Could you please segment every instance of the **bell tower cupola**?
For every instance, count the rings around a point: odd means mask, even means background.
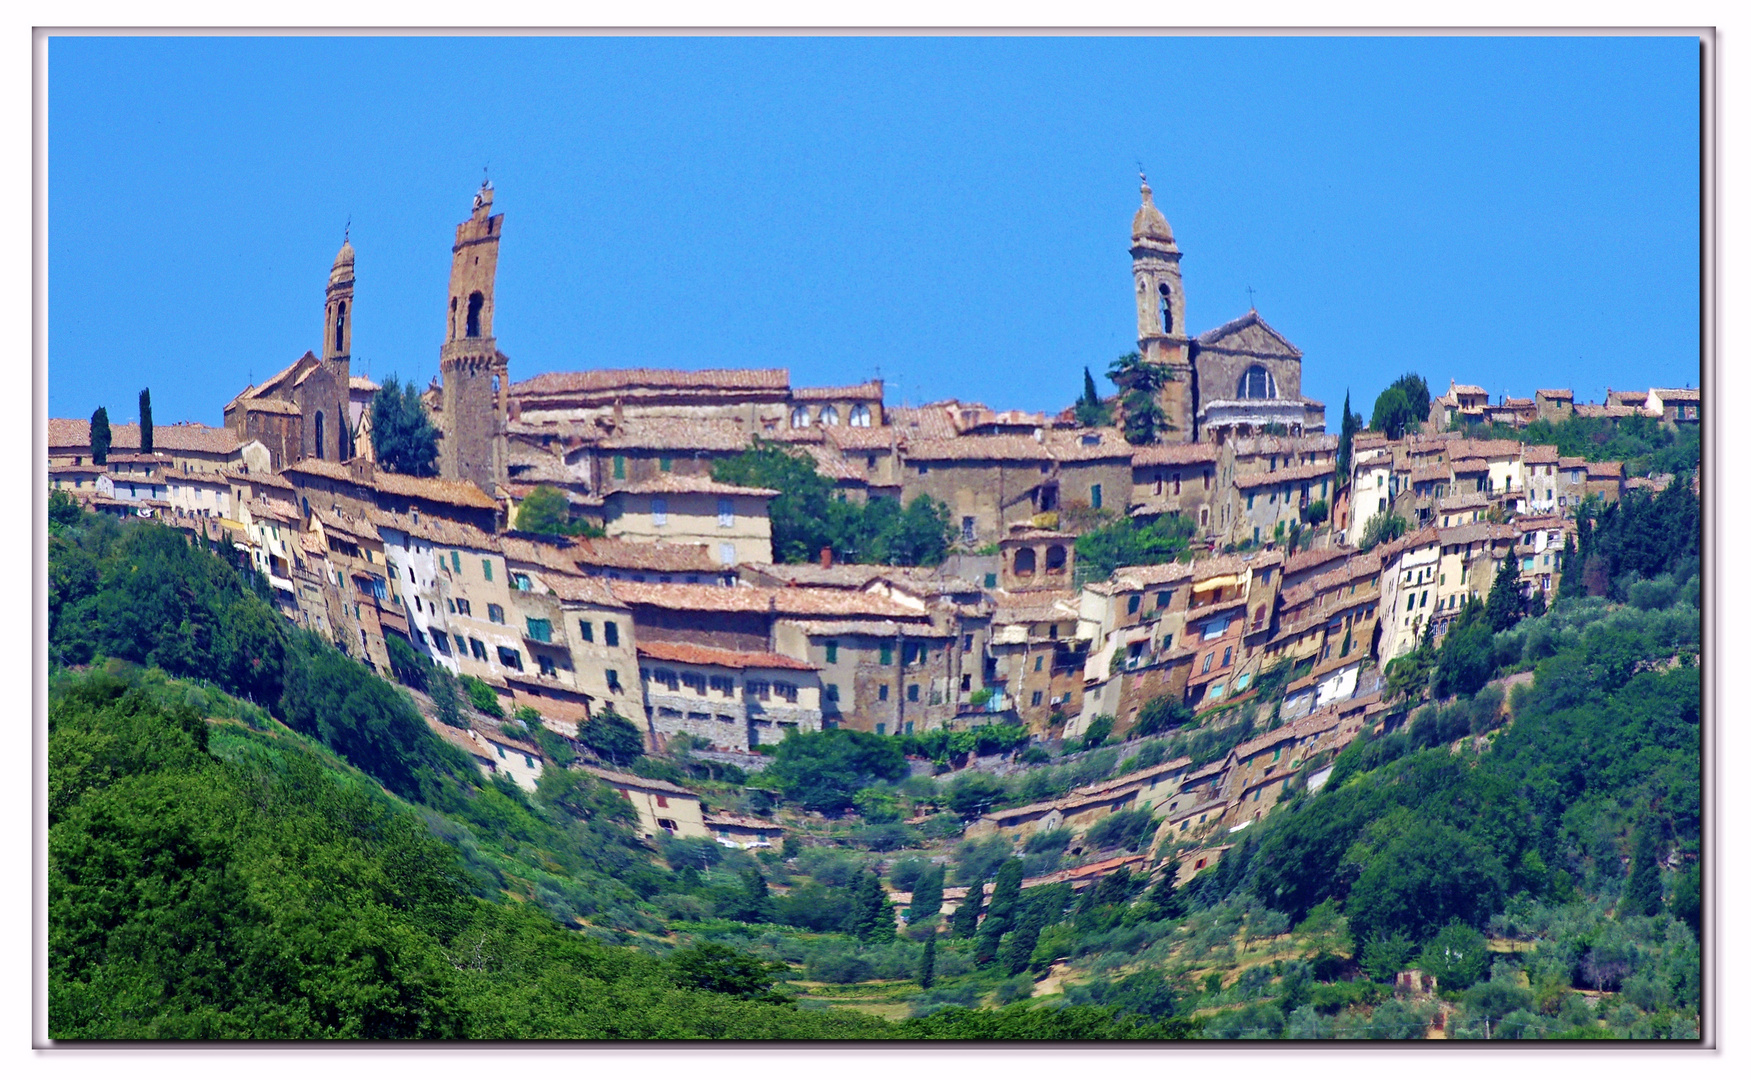
[[[474,196],[470,217],[457,226],[446,308],[446,333],[439,360],[442,383],[440,473],[447,478],[472,480],[489,494],[504,477],[507,448],[505,434],[509,393],[508,359],[497,350],[493,329],[496,265],[504,215],[491,213],[494,193],[490,181],[485,181]]]
[[[1181,254],[1165,216],[1154,203],[1151,186],[1141,174],[1141,203],[1132,220],[1131,249],[1137,317],[1138,351],[1146,362],[1166,367],[1171,378],[1161,392],[1161,402],[1172,430],[1164,434],[1168,441],[1193,441],[1196,404],[1189,339],[1185,331],[1185,307],[1180,265]]]
[[[346,363],[350,357],[355,279],[355,253],[350,241],[350,227],[334,262],[326,290],[323,346],[321,354],[324,361],[329,364]]]

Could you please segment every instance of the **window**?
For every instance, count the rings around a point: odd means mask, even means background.
[[[1200,673],[1208,673],[1211,669],[1214,659],[1214,653],[1205,655]]]
[[[1177,472],[1172,474],[1173,494],[1177,496],[1182,493],[1182,480],[1181,473]]]
[[[880,648],[880,654],[879,663],[884,666],[892,664],[893,660],[892,644],[884,643]]]
[[[825,644],[825,648],[826,662],[830,664],[838,663],[838,644],[837,640],[828,640]]]
[[[723,542],[717,545],[717,557],[720,564],[727,566],[733,565],[737,562],[735,543]]]
[[[1238,388],[1237,396],[1242,399],[1264,399],[1277,397],[1274,379],[1263,365],[1253,365],[1242,375]]]
[[[614,692],[619,692],[620,688],[620,683],[617,670],[613,669],[605,669],[605,679],[607,687]]]
[[[505,623],[505,619],[502,606],[488,603],[488,617],[490,622],[501,625]]]
[[[434,645],[441,654],[445,655],[449,655],[451,650],[449,645],[448,636],[444,632],[434,629],[430,631]]]
[[[682,671],[680,678],[681,683],[690,690],[701,695],[706,694],[707,678],[703,673],[688,671]]]
[[[1032,706],[1040,706],[1042,702],[1042,691],[1033,691],[1031,697],[1031,702]],[[916,686],[911,689],[916,689]]]
[[[745,696],[764,701],[769,699],[771,695],[771,684],[765,680],[748,679],[745,684]]]
[[[471,606],[468,600],[461,598],[454,599],[454,608],[457,613],[466,616],[471,616]]]
[[[733,500],[729,497],[718,497],[717,504],[718,527],[733,527],[735,518],[733,506]]]
[[[1128,599],[1127,604],[1127,612],[1130,614],[1135,614],[1139,611],[1141,603],[1141,594],[1131,594]]]
[[[1095,509],[1101,509],[1103,504],[1101,484],[1095,484],[1091,486],[1091,495],[1090,499],[1091,507]]]
[[[552,637],[552,626],[550,620],[531,617],[526,617],[527,635],[530,639],[543,643],[551,643]]]
[[[616,479],[625,479],[626,473],[626,459],[624,455],[615,455],[612,462],[613,476]]]
[[[521,655],[519,651],[505,646],[498,646],[497,651],[498,658],[501,665],[513,668],[519,671],[523,670]]]
[[[556,673],[554,662],[549,656],[543,655],[538,655],[537,658],[539,668],[542,675],[550,677],[554,677]]]
[[[878,722],[876,725],[876,734],[881,735],[885,735],[885,729],[886,725],[882,722]],[[886,688],[885,685],[882,689],[882,699],[886,700]]]
[[[885,683],[878,686],[878,700],[883,701],[887,701],[889,697],[889,686]],[[878,725],[878,734],[882,732],[879,731],[881,725]]]
[[[1233,650],[1231,645],[1230,647],[1225,648],[1223,658],[1222,667],[1227,669],[1231,664]]]
[[[531,591],[532,585],[529,575],[525,573],[514,573],[510,576],[513,588],[519,591]]]
[[[457,551],[451,551],[451,558],[452,572],[460,574],[460,553]]]
[[[963,516],[961,520],[961,537],[964,542],[973,543],[976,538],[976,518],[972,516]]]
[[[837,684],[827,684],[824,688],[826,700],[836,703],[839,701],[839,693]]]
[[[671,472],[673,463],[672,458],[668,457],[659,457],[659,470],[666,473]]]
[[[603,625],[604,633],[604,643],[609,646],[619,646],[619,641],[618,628],[615,622],[605,620]]]
[[[667,507],[666,498],[662,496],[652,496],[650,500],[650,512],[654,526],[663,526],[667,524]]]
[[[866,428],[871,426],[871,412],[867,405],[859,404],[852,407],[849,414],[849,426],[854,427]]]
[[[821,424],[825,426],[838,426],[840,421],[839,414],[835,406],[829,405],[822,409],[819,419]]]
[[[995,588],[997,583],[997,574],[993,573],[988,573],[984,575],[984,588]]]
[[[916,466],[918,475],[927,475],[929,472],[929,465],[921,463]]]
[[[484,662],[486,662],[488,658],[484,643],[478,639],[470,637],[468,640],[469,644],[470,653],[474,659]]]
[[[790,427],[799,429],[809,427],[811,422],[807,408],[803,406],[798,406],[793,409],[790,418]]]
[[[580,639],[585,642],[594,642],[593,627],[591,621],[579,619],[579,629]]]
[[[1036,672],[1042,671],[1043,659],[1043,655],[1035,656],[1035,662],[1033,670]]]
[[[1272,762],[1280,761],[1282,753],[1282,747],[1279,746],[1273,751]]]

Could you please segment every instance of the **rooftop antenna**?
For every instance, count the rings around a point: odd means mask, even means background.
[[[1140,180],[1143,184],[1147,184],[1147,179],[1143,163],[1137,159],[1136,164]]]
[[[1255,291],[1253,287],[1249,285],[1245,288],[1249,296],[1249,309],[1256,313]]]
[[[343,244],[350,242],[350,214],[349,214],[343,234]]]

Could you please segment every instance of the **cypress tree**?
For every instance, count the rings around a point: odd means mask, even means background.
[[[1338,489],[1349,485],[1350,479],[1353,437],[1361,422],[1360,416],[1351,412],[1349,390],[1346,389],[1342,415],[1340,439],[1337,451],[1334,472],[1334,486]]]
[[[956,938],[971,938],[976,933],[980,912],[984,902],[983,879],[977,879],[970,883],[966,897],[953,915],[951,921],[951,931]]]
[[[925,940],[919,971],[918,980],[920,988],[927,991],[935,984],[935,955],[936,951],[935,934]]]
[[[895,939],[895,930],[892,903],[888,899],[877,875],[871,871],[864,871],[853,883],[851,900],[841,929],[865,942],[885,942]]]
[[[1624,888],[1620,908],[1620,915],[1657,915],[1661,909],[1662,893],[1659,871],[1657,826],[1650,822],[1644,822],[1637,831],[1631,874]]]
[[[940,912],[945,874],[944,868],[940,866],[932,866],[923,871],[915,883],[910,908],[909,921],[915,924],[925,919],[935,916]]]
[[[1525,601],[1521,589],[1518,564],[1511,556],[1498,565],[1495,580],[1488,595],[1486,614],[1492,630],[1498,633],[1512,628],[1523,615]]]
[[[1002,936],[1014,927],[1020,893],[1020,885],[1022,878],[1022,865],[1021,860],[1012,858],[1004,863],[999,870],[986,918],[978,930],[974,959],[982,967],[995,959]]]
[[[1185,913],[1185,900],[1176,884],[1180,866],[1176,857],[1165,865],[1162,877],[1152,892],[1151,899],[1164,918],[1182,918]]]
[[[758,868],[750,868],[743,873],[743,883],[746,896],[741,914],[742,921],[751,922],[766,922],[771,920],[772,901],[768,883]]]
[[[1024,904],[1024,910],[1020,915],[1017,927],[1003,937],[999,947],[998,959],[1009,975],[1016,975],[1027,969],[1045,923],[1045,917],[1040,904]]]
[[[105,465],[111,446],[112,437],[106,408],[101,406],[93,412],[90,423],[90,440],[93,465]]]
[[[145,454],[153,453],[153,423],[149,388],[140,391],[138,402],[140,434],[140,453]]]

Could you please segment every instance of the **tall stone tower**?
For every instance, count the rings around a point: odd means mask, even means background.
[[[506,473],[505,425],[508,395],[508,359],[497,351],[492,329],[494,280],[503,215],[491,215],[493,188],[485,182],[474,197],[471,217],[457,226],[447,304],[447,332],[440,359],[442,394],[440,473],[446,478],[472,480],[490,495]]]
[[[1137,305],[1138,349],[1145,361],[1167,367],[1173,380],[1164,387],[1159,398],[1172,431],[1164,433],[1163,441],[1195,441],[1196,391],[1184,322],[1184,296],[1179,262],[1181,255],[1165,217],[1153,203],[1152,191],[1145,178],[1141,186],[1141,206],[1133,217],[1131,250]]]
[[[350,391],[350,350],[352,335],[355,253],[348,237],[337,255],[326,290],[322,363],[334,380],[339,394],[339,407],[326,410],[332,417],[325,425],[333,423],[332,436],[326,431],[321,434],[317,456],[326,458],[329,443],[337,447],[334,460],[347,461],[354,455],[346,404]]]

